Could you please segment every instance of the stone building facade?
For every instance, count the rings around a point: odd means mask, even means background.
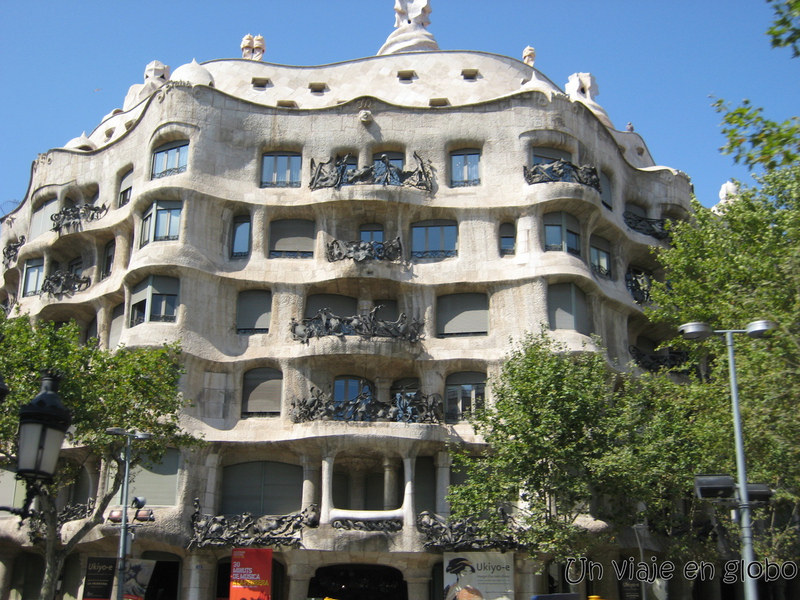
[[[652,351],[664,332],[654,331],[641,311],[655,266],[648,247],[664,240],[663,219],[685,216],[691,185],[683,173],[655,165],[640,135],[616,129],[595,99],[596,85],[590,74],[575,74],[564,92],[535,69],[530,48],[524,62],[483,52],[440,51],[427,29],[427,11],[412,22],[398,17],[398,27],[376,57],[316,67],[292,67],[262,62],[263,42],[243,41],[243,58],[193,63],[174,70],[154,61],[126,98],[94,131],[37,157],[26,198],[2,223],[3,299],[40,320],[76,320],[108,348],[180,341],[187,366],[182,391],[191,402],[182,423],[209,442],[201,451],[169,453],[165,463],[136,477],[132,491],[146,496],[157,520],[138,527],[132,555],[158,560],[155,584],[164,596],[208,600],[225,597],[232,546],[253,544],[274,548],[275,599],[333,596],[331,586],[384,586],[383,598],[441,599],[443,538],[417,522],[421,513],[439,525],[449,513],[445,495],[453,476],[447,443],[480,446],[464,415],[492,398],[486,382],[498,373],[510,339],[544,327],[572,348],[592,347],[591,333],[603,338],[611,360],[637,359],[644,367],[669,359]],[[13,517],[0,518],[4,591],[28,589],[39,567],[32,549],[21,544]],[[68,562],[62,592],[79,598],[89,556],[116,556],[117,530],[110,524],[99,527]],[[534,556],[515,555],[515,597],[520,599],[558,587]],[[87,471],[84,497],[104,481]],[[615,598],[618,590],[597,585],[593,591]]]

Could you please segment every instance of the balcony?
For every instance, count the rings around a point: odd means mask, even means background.
[[[40,295],[47,293],[51,297],[56,296],[60,298],[64,296],[71,296],[76,293],[86,290],[91,284],[91,279],[88,277],[81,277],[72,272],[66,271],[58,270],[54,273],[46,277],[41,285]]]
[[[631,229],[638,232],[655,238],[659,240],[669,240],[669,235],[665,228],[667,219],[652,219],[641,216],[628,211],[623,212],[623,218],[627,226]]]
[[[379,159],[375,160],[373,164],[360,168],[353,166],[350,154],[340,157],[333,157],[317,164],[312,158],[311,165],[312,176],[309,187],[313,191],[324,188],[333,188],[337,190],[346,185],[359,185],[366,184],[414,188],[426,192],[431,192],[433,188],[433,171],[430,161],[422,159],[415,151],[413,155],[417,165],[412,171],[406,171],[391,163],[389,159],[384,155]]]
[[[600,192],[601,190],[599,177],[596,168],[590,165],[576,166],[569,162],[559,159],[552,162],[535,164],[530,167],[524,166],[523,171],[526,182],[530,185],[541,183],[560,182],[570,182],[577,183],[591,187]]]
[[[651,302],[652,274],[644,270],[633,267],[629,267],[626,273],[625,278],[626,286],[635,302],[641,305]]]
[[[688,360],[688,353],[684,351],[678,351],[670,350],[665,354],[647,354],[635,346],[631,345],[629,350],[635,361],[638,366],[644,369],[652,372],[656,372],[662,369],[667,369],[671,370],[683,366]]]
[[[318,312],[316,316],[305,318],[299,321],[293,318],[290,324],[291,335],[293,340],[307,343],[312,338],[319,338],[327,336],[335,336],[339,337],[359,335],[362,339],[383,338],[402,340],[414,343],[420,340],[424,323],[415,318],[409,321],[405,313],[401,313],[396,321],[388,321],[376,318],[376,314],[382,305],[378,305],[367,314],[344,317],[333,314],[330,309],[324,308]]]
[[[348,241],[334,240],[326,245],[326,257],[329,262],[333,262],[350,258],[356,262],[363,262],[369,260],[384,260],[390,262],[399,262],[402,258],[402,245],[398,236],[396,239],[388,243],[372,241]]]
[[[103,217],[108,211],[108,207],[104,205],[97,207],[88,204],[79,207],[73,206],[66,207],[51,216],[53,223],[52,230],[60,234],[63,229],[79,231],[83,222],[89,222],[97,220]]]

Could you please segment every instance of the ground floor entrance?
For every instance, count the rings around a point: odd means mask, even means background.
[[[398,569],[379,565],[347,564],[322,567],[316,570],[315,576],[309,581],[308,598],[330,598],[334,600],[374,600],[379,598],[383,600],[408,600],[407,586],[402,574]]]

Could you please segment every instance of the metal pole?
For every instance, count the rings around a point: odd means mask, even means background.
[[[132,434],[125,432],[125,438],[124,475],[122,486],[122,512],[120,530],[120,539],[118,555],[118,572],[117,581],[116,600],[124,600],[123,589],[126,562],[127,546],[127,535],[128,527],[127,514],[129,487],[129,475]]]
[[[741,534],[741,555],[744,562],[742,577],[744,585],[744,594],[745,600],[758,600],[757,582],[749,576],[748,569],[749,565],[755,562],[749,498],[747,487],[747,478],[743,436],[739,404],[738,385],[736,371],[733,338],[733,330],[724,331],[728,352],[728,356],[736,456],[737,470],[737,480]]]
[[[644,551],[642,541],[640,538],[640,530],[647,530],[646,525],[642,524],[634,524],[633,527],[635,533],[640,554],[640,561],[642,564],[646,564]],[[644,579],[640,579],[640,596],[641,600],[647,600],[647,593],[645,581]]]

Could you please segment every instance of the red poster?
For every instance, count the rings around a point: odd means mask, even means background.
[[[237,548],[232,551],[231,577],[230,586],[230,600],[271,600],[272,558],[272,549],[248,548]]]

